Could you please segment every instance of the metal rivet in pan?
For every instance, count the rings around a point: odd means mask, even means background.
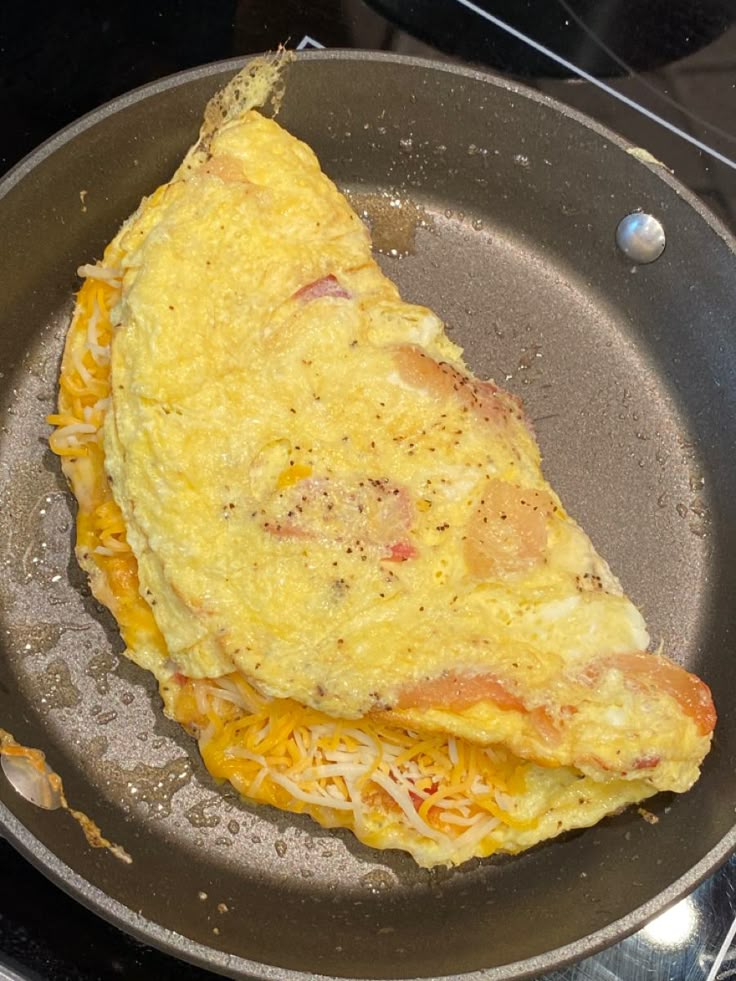
[[[660,221],[652,215],[641,212],[636,212],[626,216],[619,222],[616,232],[616,243],[625,256],[632,261],[641,264],[651,263],[659,258],[663,253],[666,242],[664,229]]]
[[[3,754],[0,758],[0,763],[5,776],[16,791],[28,801],[44,809],[53,810],[61,807],[61,799],[58,790],[54,787],[49,779],[52,772],[45,763],[37,763],[22,755],[14,756]]]

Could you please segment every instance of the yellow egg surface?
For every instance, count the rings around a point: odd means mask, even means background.
[[[684,791],[696,780],[716,720],[707,686],[660,654],[649,653],[646,626],[608,567],[543,477],[538,448],[517,398],[471,374],[433,311],[405,302],[372,259],[369,234],[307,146],[250,107],[225,119],[192,150],[172,181],[142,203],[95,267],[88,267],[67,343],[53,440],[79,502],[78,554],[96,592],[117,617],[131,656],[158,676],[167,711],[197,736],[208,769],[251,798],[288,810],[305,810],[326,826],[348,826],[369,846],[405,848],[423,865],[450,864],[502,850],[514,852],[664,789]]]

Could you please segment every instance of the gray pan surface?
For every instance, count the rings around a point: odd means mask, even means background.
[[[703,676],[712,687],[721,720],[701,781],[687,796],[655,798],[656,826],[632,811],[514,858],[473,862],[455,870],[422,871],[403,853],[369,851],[345,833],[326,833],[307,820],[249,806],[209,779],[188,736],[163,718],[151,679],[124,659],[113,622],[92,599],[71,554],[73,509],[58,467],[45,442],[63,338],[80,262],[93,261],[142,196],[166,179],[196,133],[204,103],[242,63],[221,63],[158,82],[102,108],[45,144],[0,184],[2,322],[0,328],[0,598],[0,724],[28,745],[41,747],[65,782],[68,796],[134,857],[131,866],[87,845],[68,814],[37,810],[0,778],[0,822],[21,851],[79,900],[146,941],[232,977],[285,978],[304,976],[395,978],[467,975],[488,980],[531,976],[612,943],[692,888],[730,853],[736,839],[736,720],[731,704],[734,681],[736,438],[736,255],[731,238],[663,168],[644,164],[615,136],[546,99],[485,75],[417,60],[356,52],[321,52],[302,57],[290,70],[280,122],[314,147],[326,171],[368,212],[384,247],[408,254],[381,259],[406,296],[436,308],[480,375],[492,376],[522,396],[539,435],[549,477],[613,567],[672,657]],[[668,246],[657,263],[635,267],[615,249],[617,221],[638,208],[657,214],[665,226]]]

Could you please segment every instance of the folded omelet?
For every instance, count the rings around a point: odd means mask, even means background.
[[[210,108],[199,140],[171,180],[142,202],[95,266],[87,266],[66,345],[52,448],[59,454],[79,504],[77,554],[97,596],[117,619],[131,658],[157,676],[167,712],[196,736],[207,768],[250,799],[312,816],[325,827],[346,826],[370,846],[405,848],[421,865],[452,864],[499,851],[516,852],[567,829],[582,827],[661,790],[685,791],[694,784],[716,719],[708,686],[659,653],[651,653],[644,620],[542,474],[537,445],[518,398],[472,375],[432,310],[405,302],[372,258],[369,234],[308,147],[254,109],[274,81],[276,68],[270,63],[234,82]]]

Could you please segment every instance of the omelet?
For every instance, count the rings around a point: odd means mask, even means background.
[[[208,770],[253,801],[308,814],[325,827],[345,826],[372,848],[403,848],[426,867],[521,850],[570,828],[583,827],[661,790],[685,791],[694,783],[711,741],[716,714],[707,685],[651,647],[644,619],[543,475],[539,449],[520,401],[493,382],[475,378],[433,311],[405,301],[374,260],[367,230],[307,146],[257,110],[279,69],[270,62],[236,79],[208,110],[200,138],[171,180],[143,201],[96,264],[85,267],[61,371],[59,405],[52,442],[78,501],[77,554],[97,596],[116,616],[130,657],[157,676],[166,711],[196,737]]]

